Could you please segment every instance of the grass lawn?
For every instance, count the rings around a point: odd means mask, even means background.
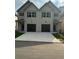
[[[25,33],[21,33],[17,31],[15,31],[15,38],[19,37],[21,35]]]
[[[53,34],[55,37],[64,43],[64,35],[57,33]]]

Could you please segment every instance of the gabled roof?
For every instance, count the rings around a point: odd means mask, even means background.
[[[30,3],[32,2],[28,1],[20,7],[17,11],[18,12],[25,6],[29,4],[32,4]]]
[[[55,8],[60,12],[58,8],[50,1],[46,3],[39,9],[34,5],[36,4],[34,4],[28,0],[25,4],[20,7],[17,11],[18,12],[25,7],[26,10],[32,3],[39,11],[41,9],[47,4],[51,3],[52,7],[51,8],[55,7]]]
[[[47,3],[51,3],[53,9],[54,6],[60,13],[59,7],[58,9],[51,1],[50,1]]]
[[[31,5],[35,6],[37,9],[38,9],[34,4],[28,0],[25,4],[20,7],[17,11],[18,12],[22,9],[24,9],[22,8],[26,9]],[[25,7],[26,8],[24,8],[24,7]]]
[[[46,4],[47,6],[47,1],[40,9],[41,10]]]
[[[55,7],[60,13],[59,7],[58,9],[51,1],[48,2],[46,2],[40,9],[40,10],[46,5],[50,3],[51,3],[52,7],[51,8]]]

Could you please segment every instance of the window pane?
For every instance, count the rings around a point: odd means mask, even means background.
[[[27,17],[36,17],[36,12],[27,12]]]
[[[46,17],[46,13],[44,12],[42,12],[42,17]]]
[[[51,17],[51,13],[49,12],[47,12],[47,17]]]
[[[27,12],[27,17],[31,17],[31,12]]]
[[[32,17],[36,17],[36,12],[32,12]]]

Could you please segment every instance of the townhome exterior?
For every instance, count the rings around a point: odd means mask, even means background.
[[[22,7],[17,10],[18,14],[18,31],[23,32],[54,32],[54,26],[53,28],[54,24],[54,21],[59,19],[59,17],[58,16],[60,11],[58,9],[54,4],[50,1],[44,4],[40,9],[36,7],[33,3],[28,0]]]

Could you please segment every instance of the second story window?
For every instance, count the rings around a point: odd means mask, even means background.
[[[46,13],[44,12],[42,12],[42,17],[46,17]]]
[[[51,17],[51,13],[49,12],[47,12],[47,17]]]
[[[51,17],[51,13],[49,12],[42,12],[42,17]]]
[[[36,12],[32,12],[32,17],[36,17]]]
[[[24,16],[24,13],[19,13],[20,16]]]
[[[31,17],[31,12],[27,12],[27,17]]]
[[[36,17],[36,12],[27,12],[27,17]]]

